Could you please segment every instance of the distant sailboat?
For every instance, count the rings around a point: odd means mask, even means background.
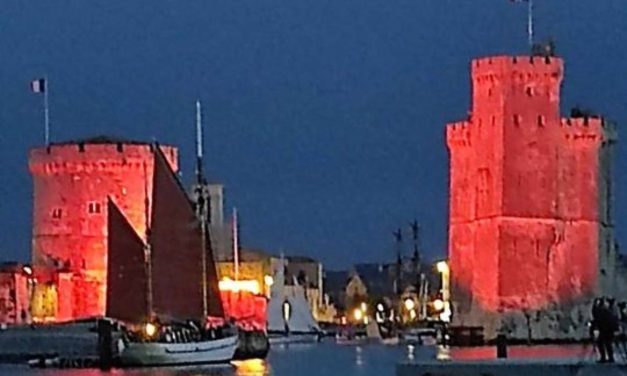
[[[269,339],[271,344],[314,342],[318,341],[321,335],[321,330],[313,316],[308,303],[305,297],[305,289],[294,279],[294,286],[288,290],[285,286],[284,265],[283,258],[274,278],[275,283],[272,285],[270,301],[268,307],[268,327]]]
[[[146,241],[141,239],[112,200],[108,203],[108,235],[109,243],[107,301],[107,316],[121,321],[127,325],[126,335],[119,345],[119,358],[121,366],[153,366],[216,363],[228,362],[232,359],[238,344],[237,332],[224,324],[224,315],[217,287],[217,275],[211,257],[207,257],[208,247],[206,228],[198,223],[192,206],[158,146],[154,146],[154,173],[152,179],[152,195],[146,194]],[[151,196],[153,205],[148,205]]]

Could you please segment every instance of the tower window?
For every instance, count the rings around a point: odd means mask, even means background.
[[[517,126],[519,126],[521,123],[522,122],[521,117],[520,115],[514,115],[513,118],[514,124]]]
[[[540,126],[544,126],[545,124],[545,117],[541,115],[539,115],[537,121],[538,121],[538,125]]]
[[[88,213],[92,214],[96,214],[101,213],[101,206],[99,202],[89,202],[88,205]]]
[[[58,208],[54,208],[56,209],[53,209],[51,215],[53,219],[60,219],[62,216],[62,209]]]
[[[526,87],[525,91],[528,97],[532,97],[534,93],[534,91],[533,87]]]

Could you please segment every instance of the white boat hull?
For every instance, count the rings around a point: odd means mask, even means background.
[[[269,334],[269,341],[271,345],[295,344],[298,343],[315,343],[319,341],[319,334],[317,333],[290,334],[286,335],[277,333],[278,334]]]
[[[149,342],[143,343],[133,342],[125,344],[119,355],[120,364],[124,367],[142,366],[169,366],[199,364],[208,364],[227,363],[231,361],[234,355],[238,345],[238,336],[231,336],[226,338],[199,342],[181,343],[165,343]]]

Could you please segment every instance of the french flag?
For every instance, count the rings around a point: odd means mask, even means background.
[[[35,93],[45,93],[46,91],[46,81],[43,77],[39,79],[33,80],[31,83],[31,90]]]

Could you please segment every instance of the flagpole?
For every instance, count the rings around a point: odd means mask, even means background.
[[[529,46],[532,50],[533,49],[534,41],[534,20],[533,13],[534,9],[533,0],[528,0],[528,38]]]
[[[50,134],[49,113],[49,96],[48,98],[49,92],[49,82],[47,76],[44,76],[44,118],[45,126],[44,130],[45,144],[47,147],[50,143]]]

